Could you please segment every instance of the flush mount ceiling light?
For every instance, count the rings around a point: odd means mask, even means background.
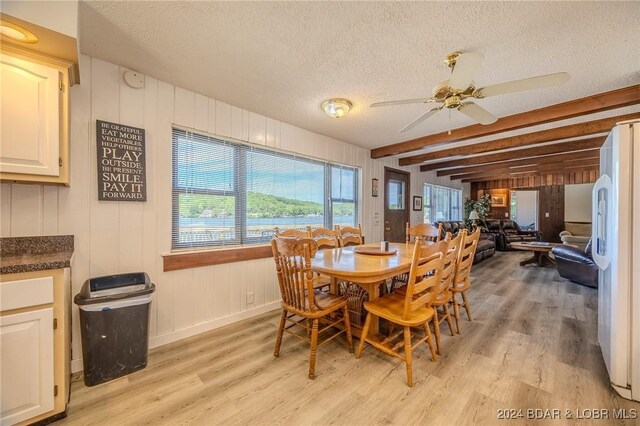
[[[35,43],[39,40],[32,32],[18,25],[4,20],[0,20],[0,33],[3,37],[7,37],[15,41],[26,43]]]
[[[336,98],[332,99],[329,99],[323,102],[321,106],[323,111],[328,115],[334,118],[341,118],[347,115],[349,111],[352,107],[352,103],[348,100],[343,98]]]

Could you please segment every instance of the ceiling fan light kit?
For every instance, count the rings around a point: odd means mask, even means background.
[[[400,130],[401,133],[410,130],[443,108],[456,109],[475,121],[484,125],[495,123],[498,118],[477,104],[470,101],[464,102],[467,98],[482,99],[488,97],[530,90],[557,86],[569,80],[570,76],[567,72],[556,73],[502,83],[479,88],[475,87],[473,79],[483,60],[483,55],[476,52],[453,52],[442,61],[452,70],[450,78],[434,87],[431,98],[421,98],[373,103],[370,107],[437,102],[443,105],[432,109],[421,115]]]
[[[353,106],[351,102],[347,99],[341,98],[334,98],[324,101],[321,105],[321,107],[324,112],[331,117],[336,118],[341,118],[347,115],[350,110]]]

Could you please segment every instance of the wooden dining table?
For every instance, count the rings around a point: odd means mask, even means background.
[[[356,247],[375,248],[380,248],[380,243],[370,243],[365,245],[319,250],[311,261],[311,267],[313,271],[328,276],[332,278],[332,293],[336,292],[338,282],[353,283],[363,289],[368,295],[369,301],[380,297],[380,284],[389,279],[400,274],[409,272],[414,247],[413,243],[390,243],[390,251],[396,250],[396,254],[386,255],[361,254],[355,252]],[[376,317],[371,324],[371,332],[379,332],[379,324]],[[359,335],[357,322],[354,326],[355,335]]]

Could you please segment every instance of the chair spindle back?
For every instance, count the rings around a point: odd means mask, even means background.
[[[311,259],[317,250],[317,243],[311,238],[290,238],[276,237],[271,242],[281,295],[284,304],[293,311],[306,312],[316,312],[313,287],[313,274],[311,270]]]

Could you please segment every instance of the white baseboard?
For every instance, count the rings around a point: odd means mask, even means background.
[[[276,309],[280,308],[281,302],[277,301],[249,310],[240,312],[195,325],[172,332],[150,338],[149,345],[150,349],[158,347],[184,339],[198,334],[216,329],[245,319],[251,318]],[[82,358],[78,358],[71,361],[71,372],[75,373],[83,370],[83,362]]]

